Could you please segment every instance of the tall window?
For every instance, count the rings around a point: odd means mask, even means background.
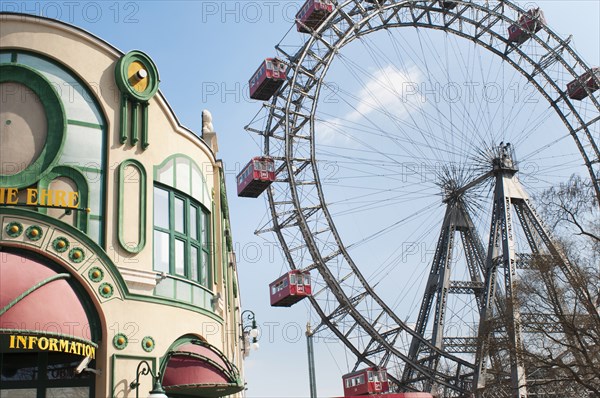
[[[171,188],[157,184],[154,188],[154,270],[163,272],[192,280],[206,287],[211,289],[210,260],[210,248],[209,239],[210,233],[209,222],[210,218],[208,213],[199,202],[190,197]]]

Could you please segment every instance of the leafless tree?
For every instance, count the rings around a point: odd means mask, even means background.
[[[563,254],[563,260],[553,256],[534,256],[520,279],[517,299],[523,318],[524,335],[522,356],[525,362],[530,396],[543,397],[600,397],[600,299],[599,295],[600,281],[600,209],[591,184],[574,175],[564,184],[550,189],[537,198],[538,210],[547,224]]]

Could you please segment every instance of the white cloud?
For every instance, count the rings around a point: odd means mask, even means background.
[[[345,109],[351,108],[342,115],[323,120],[318,123],[317,132],[319,142],[329,145],[359,146],[358,142],[353,142],[351,137],[361,125],[370,130],[374,130],[382,123],[389,123],[390,118],[397,119],[405,119],[408,115],[407,109],[414,109],[423,105],[417,97],[418,88],[423,77],[420,71],[415,67],[410,68],[407,72],[402,72],[392,65],[388,65],[382,69],[374,71],[353,98],[340,94],[342,96]]]

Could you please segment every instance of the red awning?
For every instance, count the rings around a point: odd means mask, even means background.
[[[185,396],[219,397],[236,393],[244,389],[244,384],[241,379],[237,368],[216,348],[201,340],[193,340],[193,342],[183,344],[168,353],[168,360],[164,374],[162,384],[168,394],[172,393]]]
[[[11,253],[5,253],[0,254],[0,332],[4,333],[13,332],[33,332],[37,334],[45,334],[72,337],[87,341],[91,339],[90,326],[86,312],[79,298],[66,280],[71,276],[67,273],[58,273],[40,262]]]
[[[0,352],[51,351],[95,358],[97,345],[91,339],[91,326],[85,309],[79,298],[67,280],[72,276],[68,273],[58,273],[41,262],[12,253],[5,253],[0,254]]]

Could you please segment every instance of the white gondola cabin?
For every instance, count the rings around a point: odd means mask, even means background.
[[[570,98],[577,100],[581,100],[588,96],[588,93],[585,89],[586,85],[590,93],[591,92],[595,92],[599,87],[598,81],[600,81],[600,67],[593,67],[590,71],[585,73],[578,78],[574,80],[567,84],[567,93]]]
[[[313,30],[317,29],[334,10],[333,4],[331,0],[307,0],[296,15],[296,23],[298,32],[309,33]]]
[[[312,294],[310,271],[292,270],[280,277],[269,285],[271,306],[278,307],[289,307]]]
[[[508,41],[522,44],[531,37],[531,35],[539,31],[546,22],[543,12],[539,7],[528,11],[519,18],[518,22],[508,27]]]
[[[282,85],[286,79],[287,71],[287,66],[280,60],[276,58],[267,58],[259,67],[249,81],[250,98],[258,100],[269,100]]]
[[[255,157],[247,164],[237,176],[236,180],[237,184],[237,193],[239,197],[250,197],[255,198],[259,196],[264,190],[268,188],[275,179],[274,160],[268,157]]]

